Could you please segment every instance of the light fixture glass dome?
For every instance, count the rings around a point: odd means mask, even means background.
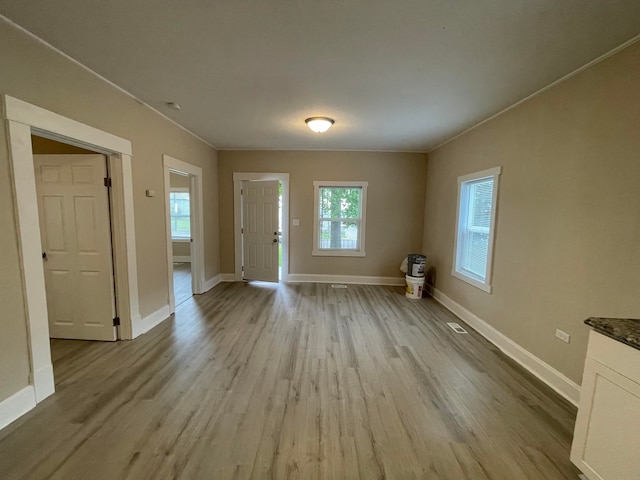
[[[326,131],[334,124],[334,120],[330,118],[326,117],[310,117],[305,120],[305,122],[311,130],[317,133],[321,133]]]

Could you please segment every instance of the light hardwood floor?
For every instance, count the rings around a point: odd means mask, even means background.
[[[175,305],[178,306],[192,296],[191,262],[179,262],[173,264],[173,271],[174,291]]]
[[[577,473],[568,460],[576,410],[475,333],[455,334],[444,322],[459,320],[430,299],[406,300],[401,287],[351,286],[344,291],[320,284],[283,285],[228,283],[182,303],[173,317],[135,341],[113,343],[52,341],[57,393],[0,433],[0,479],[26,478],[93,479],[269,479],[506,479],[577,479]]]

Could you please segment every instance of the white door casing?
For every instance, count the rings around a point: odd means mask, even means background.
[[[33,395],[33,402],[29,402],[28,409],[52,394],[55,390],[51,358],[45,287],[33,159],[31,147],[31,134],[38,135],[105,154],[109,156],[109,171],[113,180],[111,192],[111,207],[117,308],[122,323],[118,330],[119,338],[130,339],[135,337],[135,327],[140,321],[138,297],[133,203],[132,158],[131,142],[122,138],[20,100],[7,95],[2,95],[3,107],[0,111],[6,127],[11,180],[13,186],[14,204],[22,279],[25,297],[26,323],[29,344],[30,366],[29,382]]]
[[[168,279],[168,294],[170,313],[175,313],[175,297],[173,279],[173,259],[171,229],[171,221],[169,207],[170,183],[170,172],[175,171],[189,175],[190,206],[191,216],[191,266],[192,288],[193,294],[204,294],[205,277],[204,262],[204,222],[202,172],[202,168],[174,158],[168,155],[163,155],[165,210],[166,224]]]
[[[38,203],[50,337],[57,338],[112,341],[116,340],[113,272],[108,190],[104,183],[107,173],[105,155],[34,155],[35,174]]]
[[[279,207],[279,183],[276,179],[271,181],[242,181],[242,198],[243,214],[242,218],[243,240],[243,263],[245,279],[273,282],[279,282],[279,223],[278,219]]]

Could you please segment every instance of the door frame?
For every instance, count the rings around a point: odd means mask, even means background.
[[[243,181],[255,181],[278,180],[282,185],[282,275],[278,282],[287,282],[289,278],[289,183],[290,173],[263,173],[233,172],[234,192],[234,235],[235,269],[235,281],[243,281],[242,264],[242,259],[243,255],[242,246],[242,197],[241,193]]]
[[[55,392],[55,388],[49,338],[49,331],[44,274],[41,255],[39,216],[35,182],[35,174],[31,140],[32,134],[105,154],[108,160],[109,174],[113,181],[110,197],[113,257],[117,313],[120,319],[118,330],[118,339],[131,339],[134,335],[134,325],[140,322],[134,223],[132,168],[132,150],[130,141],[7,95],[2,95],[2,113],[7,139],[10,174],[12,183],[20,265],[22,277],[30,361],[30,383],[33,387],[36,404]]]
[[[170,171],[189,174],[190,190],[191,235],[191,262],[192,294],[204,294],[205,275],[204,262],[204,237],[202,168],[172,157],[168,155],[163,155],[164,175],[165,221],[167,244],[167,250],[169,297],[170,314],[175,313],[175,297],[173,277],[173,257],[171,231],[170,206],[169,198],[170,192]]]

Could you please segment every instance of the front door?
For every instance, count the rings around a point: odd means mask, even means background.
[[[36,184],[42,245],[50,336],[56,338],[95,340],[116,340],[113,272],[108,189],[105,185],[107,174],[105,155],[34,155]]]
[[[279,281],[279,181],[274,181],[244,181],[242,188],[242,195],[243,215],[242,219],[243,231],[243,263],[245,279],[273,282]]]

